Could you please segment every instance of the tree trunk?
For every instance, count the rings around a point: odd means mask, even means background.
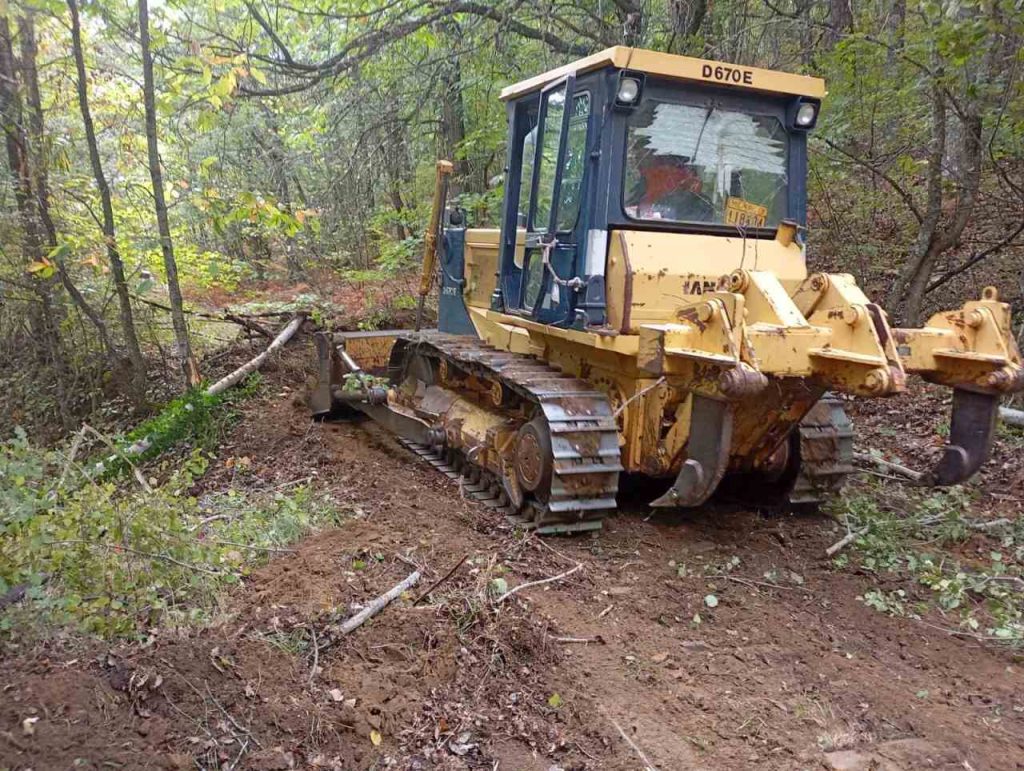
[[[11,33],[7,16],[0,16],[0,112],[2,116],[9,170],[12,176],[16,204],[23,224],[25,253],[30,260],[39,260],[42,255],[39,223],[35,216],[32,198],[32,185],[26,146],[26,137],[22,120],[22,112],[15,67]]]
[[[52,250],[57,244],[57,232],[50,213],[45,144],[45,133],[36,63],[37,49],[34,27],[34,12],[25,11],[18,24],[20,43],[20,67],[28,111],[26,146],[30,177],[34,190],[34,204],[46,243]]]
[[[28,155],[9,21],[7,15],[0,15],[0,119],[3,125],[9,170],[12,177],[16,203],[23,229],[23,255],[30,260],[38,260],[44,256],[39,222],[33,197],[32,177]],[[67,363],[60,338],[56,310],[53,306],[50,280],[37,280],[34,285],[39,302],[38,315],[28,319],[34,336],[42,344],[36,355],[43,364],[52,367],[56,394],[57,408],[65,428],[69,428],[72,422],[66,392],[65,381],[68,371]]]
[[[398,180],[392,172],[389,187],[389,194],[392,205],[396,213],[400,217],[404,211],[405,205],[402,196]],[[395,235],[400,242],[408,237],[405,226],[400,218],[396,218],[395,223]]]
[[[887,18],[887,28],[890,33],[891,45],[887,57],[889,64],[893,65],[897,58],[898,52],[903,48],[905,37],[905,29],[907,5],[906,0],[893,0]]]
[[[132,369],[133,400],[139,405],[145,401],[146,366],[134,324],[133,312],[123,264],[117,245],[115,223],[110,188],[104,173],[88,99],[87,78],[77,0],[67,0],[71,16],[71,28],[73,51],[77,76],[77,93],[93,175],[100,196],[103,220],[102,229],[109,263],[119,304],[120,320]]]
[[[290,177],[287,160],[287,149],[281,136],[276,117],[269,108],[264,107],[264,112],[268,122],[270,137],[270,145],[267,151],[277,176],[279,200],[288,214],[294,216],[294,212],[289,181]],[[289,281],[297,282],[306,278],[300,254],[296,252],[296,238],[287,235],[285,245],[285,258]]]
[[[454,170],[450,184],[451,196],[457,195],[472,184],[468,159],[459,157],[466,132],[465,109],[462,90],[462,76],[460,55],[454,51],[449,60],[442,65],[441,78],[441,86],[443,90],[441,102],[442,109],[441,120],[442,155],[453,162]],[[445,25],[446,32],[453,41],[453,48],[460,44],[461,31],[455,23]]]
[[[138,5],[139,28],[142,54],[145,125],[152,190],[163,259],[167,280],[172,322],[183,372],[188,388],[199,384],[200,378],[197,365],[192,353],[175,258],[163,185],[163,178],[160,162],[156,120],[155,92],[152,55],[150,46],[148,0],[139,0]]]
[[[668,47],[668,52],[699,55],[700,51],[694,49],[693,42],[700,31],[708,12],[708,0],[671,0],[668,7],[672,32]]]
[[[980,114],[965,115],[962,125],[959,159],[960,175],[956,214],[948,225],[934,234],[925,257],[909,282],[906,304],[906,317],[909,324],[916,326],[920,321],[924,297],[936,263],[941,255],[958,243],[974,210],[980,183],[982,159],[983,123]]]
[[[109,358],[113,359],[114,350],[105,321],[100,313],[91,306],[71,279],[62,255],[57,252],[58,240],[57,230],[51,215],[48,182],[48,161],[45,146],[46,138],[37,67],[37,48],[34,25],[34,12],[26,11],[19,22],[21,80],[23,85],[28,110],[27,133],[23,129],[29,174],[32,187],[32,201],[33,217],[38,221],[40,228],[39,236],[44,242],[39,248],[45,247],[56,267],[57,276],[73,302],[84,314],[97,330],[103,350]]]
[[[616,0],[615,9],[621,31],[621,44],[630,47],[640,46],[643,41],[645,22],[643,4],[630,0]]]
[[[852,31],[853,23],[852,0],[830,0],[829,5],[830,12],[829,17],[830,29],[827,37],[828,47],[833,47],[848,34]]]
[[[934,262],[934,257],[930,256],[942,213],[942,186],[943,182],[942,163],[945,156],[947,137],[946,123],[947,119],[945,96],[938,82],[932,84],[932,136],[928,159],[927,184],[927,202],[910,259],[896,283],[887,303],[889,315],[895,318],[899,317],[898,310],[912,283],[928,262]],[[907,315],[904,320],[909,325],[915,325],[917,320]]]

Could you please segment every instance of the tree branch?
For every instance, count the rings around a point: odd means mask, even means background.
[[[412,18],[383,19],[379,27],[348,41],[339,52],[319,63],[311,64],[296,62],[272,27],[253,6],[250,0],[246,0],[246,6],[256,21],[268,34],[285,59],[279,63],[282,70],[292,70],[295,75],[304,79],[300,82],[277,88],[254,88],[244,85],[238,90],[242,95],[254,97],[271,97],[297,93],[313,87],[328,78],[339,76],[391,44],[441,20],[460,14],[466,14],[495,21],[521,37],[542,42],[559,53],[581,56],[590,52],[590,47],[570,42],[546,30],[538,29],[506,16],[499,9],[471,0],[460,0],[442,5],[431,12]]]
[[[933,281],[925,290],[926,295],[947,283],[954,278],[990,256],[999,252],[1014,241],[1024,230],[1024,220],[1022,220],[1013,232],[995,244],[973,255],[960,265],[946,272]]]
[[[905,203],[919,224],[924,223],[924,218],[911,194],[900,185],[889,175],[867,160],[863,159],[828,139],[822,138],[826,145],[848,158],[855,163],[863,167],[889,184]]]

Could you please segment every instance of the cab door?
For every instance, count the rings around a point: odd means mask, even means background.
[[[576,295],[583,286],[577,270],[580,236],[579,214],[584,187],[591,97],[589,92],[576,93],[574,75],[564,78],[541,91],[537,129],[528,136],[534,143],[532,164],[525,158],[522,185],[529,185],[529,203],[523,256],[518,291],[508,298],[515,306],[506,310],[529,316],[542,323],[567,326],[573,322]],[[530,179],[526,179],[527,165],[532,165]]]

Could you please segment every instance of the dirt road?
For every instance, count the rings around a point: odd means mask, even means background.
[[[292,396],[283,395],[238,426],[221,454],[252,457],[251,478],[272,486],[310,475],[351,514],[338,528],[316,534],[273,559],[226,601],[221,619],[211,628],[175,639],[156,633],[143,644],[107,649],[51,646],[32,659],[0,664],[3,695],[0,768],[91,768],[336,768],[569,769],[1024,768],[1024,667],[1011,654],[951,636],[918,620],[886,618],[857,599],[879,580],[833,569],[823,549],[843,534],[826,517],[779,517],[719,508],[695,514],[648,517],[641,506],[627,507],[598,536],[539,540],[511,530],[502,517],[462,498],[457,485],[421,463],[372,425],[311,424]],[[422,585],[352,635],[312,656],[314,632],[322,645],[332,620],[394,585],[418,565],[426,573]],[[496,605],[493,598],[503,589],[565,573],[581,565],[565,579],[523,591]],[[418,606],[412,601],[465,556],[465,564]],[[38,717],[31,737],[19,730],[26,717]]]

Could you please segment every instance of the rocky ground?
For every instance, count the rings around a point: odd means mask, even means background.
[[[837,569],[824,550],[845,532],[825,515],[769,516],[720,504],[693,513],[651,515],[638,494],[595,536],[540,540],[515,531],[499,515],[461,497],[458,485],[422,463],[371,423],[310,423],[294,369],[282,368],[264,402],[249,410],[222,447],[221,458],[247,456],[252,462],[244,479],[222,462],[201,483],[210,490],[235,485],[284,486],[304,480],[331,494],[348,515],[341,526],[315,534],[272,558],[224,602],[216,623],[181,637],[154,630],[143,642],[111,646],[60,640],[0,663],[0,768],[196,768],[605,769],[888,768],[1010,769],[1024,767],[1024,664],[1014,652],[947,632],[927,619],[889,618],[857,599],[879,580],[855,569]],[[894,448],[903,460],[924,462],[917,447],[937,451],[942,395],[874,405],[851,404],[865,446]],[[1005,447],[985,473],[986,511],[995,516],[1020,511],[1021,470]],[[351,605],[368,602],[419,568],[421,583],[347,638],[333,632]],[[564,574],[563,578],[496,600],[507,588]],[[422,592],[455,569],[436,589]]]

